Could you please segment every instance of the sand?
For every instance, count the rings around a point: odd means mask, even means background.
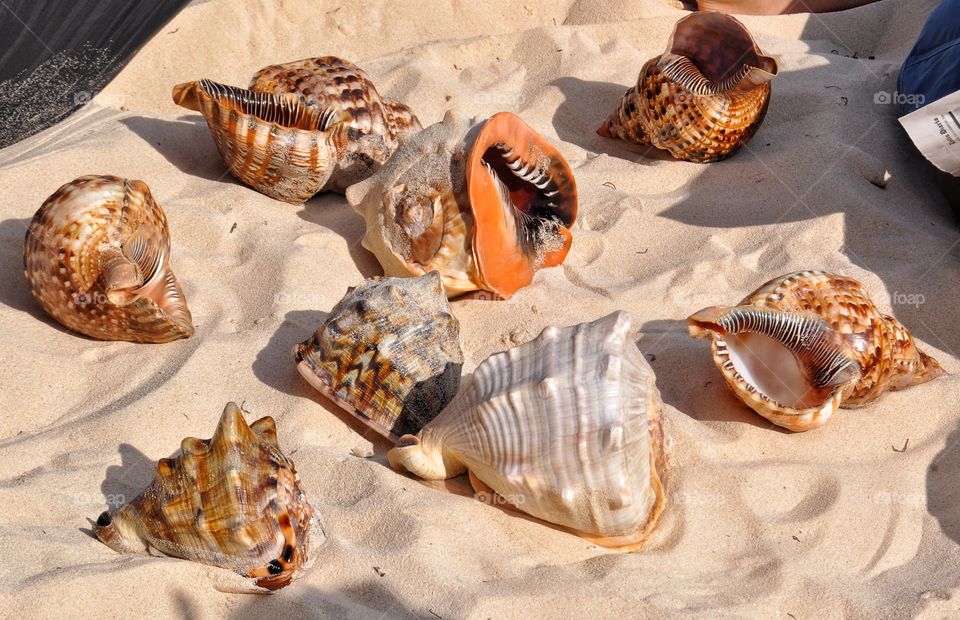
[[[452,618],[658,616],[793,618],[947,616],[960,614],[960,330],[956,328],[960,283],[957,221],[936,186],[934,170],[921,159],[897,123],[897,108],[873,103],[875,92],[894,90],[897,72],[934,0],[886,1],[842,14],[743,19],[763,48],[783,63],[766,121],[747,148],[729,160],[709,166],[678,162],[593,133],[649,58],[661,52],[674,22],[684,14],[659,1],[525,1],[323,3],[296,0],[265,7],[239,0],[192,4],[156,36],[94,101],[57,126],[0,152],[1,319],[7,341],[0,365],[0,594],[1,616],[376,617]],[[667,512],[644,551],[621,555],[454,493],[441,492],[390,471],[385,462],[387,444],[366,433],[300,379],[289,348],[308,336],[349,287],[381,271],[374,257],[359,245],[364,224],[340,195],[322,195],[299,207],[268,199],[228,176],[199,115],[174,106],[171,85],[205,77],[243,86],[259,66],[323,54],[341,55],[365,67],[383,93],[410,103],[425,125],[438,122],[450,106],[472,115],[514,110],[562,151],[574,169],[582,198],[572,251],[563,266],[542,271],[509,301],[456,301],[468,371],[493,352],[533,338],[544,326],[576,324],[622,308],[633,315],[638,344],[657,373],[671,439]],[[174,559],[118,555],[90,535],[90,522],[112,501],[131,498],[153,477],[153,462],[174,452],[184,436],[210,437],[225,402],[243,402],[250,416],[271,415],[330,536],[311,574],[272,597],[222,593],[214,587],[235,583],[230,572]],[[865,409],[840,411],[825,427],[800,435],[779,430],[748,410],[726,389],[704,342],[688,338],[683,319],[702,306],[734,303],[771,276],[816,267],[860,278],[883,310],[894,313],[953,376],[884,397]],[[22,273],[22,240],[29,217],[59,185],[90,172],[146,180],[170,220],[173,262],[198,327],[194,337],[163,346],[91,341],[60,328],[34,303]]]

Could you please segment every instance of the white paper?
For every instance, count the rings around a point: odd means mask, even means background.
[[[899,118],[900,122],[920,152],[939,169],[955,176],[960,176],[960,91],[957,91]]]

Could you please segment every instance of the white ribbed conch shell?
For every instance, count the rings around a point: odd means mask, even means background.
[[[226,405],[213,438],[206,440],[188,437],[181,443],[181,453],[174,458],[159,460],[155,480],[132,501],[113,512],[102,512],[94,527],[97,538],[119,553],[148,553],[154,550],[166,555],[230,569],[254,580],[257,586],[272,590],[284,587],[311,567],[315,549],[325,541],[325,533],[303,491],[294,464],[280,449],[274,419],[265,416],[248,426],[239,408],[232,402]]]
[[[467,472],[477,492],[493,491],[518,509],[606,546],[633,548],[642,543],[654,527],[665,505],[660,475],[663,463],[662,404],[652,369],[631,339],[629,314],[617,312],[595,321],[569,327],[548,327],[533,341],[485,359],[448,407],[416,436],[407,435],[387,454],[391,466],[426,479],[445,479]]]
[[[62,186],[46,200],[34,216],[26,235],[24,246],[25,273],[35,298],[52,317],[72,330],[97,339],[160,343],[188,337],[193,333],[192,319],[181,288],[169,264],[170,240],[166,217],[145,183],[111,176],[90,175],[78,178]]]

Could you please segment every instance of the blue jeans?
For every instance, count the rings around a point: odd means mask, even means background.
[[[960,0],[945,0],[932,12],[923,28],[915,45],[907,57],[901,69],[898,81],[898,92],[902,95],[918,95],[908,98],[903,106],[905,112],[910,112],[956,91],[960,90]]]

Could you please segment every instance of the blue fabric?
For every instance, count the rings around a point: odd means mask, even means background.
[[[960,0],[944,0],[930,15],[915,45],[902,66],[898,82],[898,88],[905,112],[910,112],[956,91],[960,90]],[[916,95],[912,97],[902,97],[905,95]]]

